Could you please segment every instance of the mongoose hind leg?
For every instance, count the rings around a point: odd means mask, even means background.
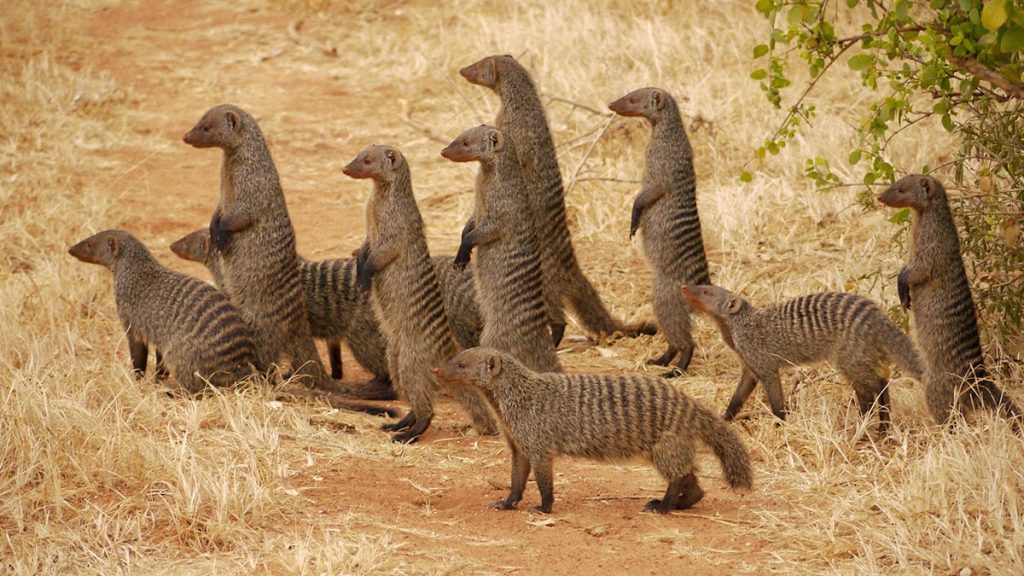
[[[674,360],[680,351],[669,343],[667,350],[659,357],[649,359],[646,361],[646,365],[666,366]]]
[[[879,435],[885,434],[889,424],[889,415],[887,379],[880,377],[879,369],[883,366],[883,357],[867,355],[862,351],[851,345],[839,351],[835,359],[836,366],[839,371],[853,386],[858,402],[858,408],[863,419],[869,417],[873,407],[877,404],[879,415]]]
[[[528,511],[547,514],[551,512],[554,498],[553,493],[553,458],[551,454],[545,453],[539,454],[531,454],[529,458],[530,464],[534,471],[534,478],[541,495],[541,504],[530,508]]]
[[[402,418],[396,422],[381,424],[380,429],[384,431],[396,431],[403,430],[412,426],[415,424],[416,418],[415,414],[411,411]]]
[[[157,381],[164,380],[169,376],[169,372],[163,362],[162,352],[159,349],[155,351],[155,365],[154,376]]]
[[[134,375],[136,379],[141,379],[145,376],[148,357],[148,347],[146,342],[129,332],[128,337],[129,352],[133,368]]]
[[[664,362],[659,364],[667,366],[674,356],[669,356],[669,351],[676,350],[680,357],[676,365],[679,372],[685,372],[692,358],[694,347],[691,330],[690,309],[679,289],[679,283],[663,275],[658,275],[655,280],[654,293],[654,311],[662,333],[665,337],[670,348],[659,360]],[[676,370],[676,369],[662,377],[671,377]]]
[[[678,494],[675,507],[676,510],[688,509],[692,507],[702,499],[705,494],[698,481],[696,475],[692,473],[683,478],[682,485]]]
[[[644,512],[651,512],[661,514],[665,514],[676,509],[680,494],[685,490],[684,484],[685,478],[678,478],[670,482],[662,499],[653,499],[647,502],[644,508]]]
[[[342,358],[340,344],[336,341],[330,341],[327,345],[329,359],[332,379],[339,380],[343,378],[343,371]]]
[[[679,359],[675,367],[661,375],[662,378],[673,378],[681,376],[685,373],[692,359],[694,351],[694,347],[692,342],[686,347],[681,349],[679,355]]]
[[[490,508],[498,510],[513,510],[522,499],[529,475],[531,467],[530,462],[523,450],[517,446],[510,440],[509,444],[511,455],[511,488],[508,497],[502,500],[496,501],[490,504]]]
[[[414,422],[403,431],[392,436],[392,441],[398,443],[413,443],[429,428],[432,418],[428,417],[424,418],[418,417],[414,417]]]
[[[482,435],[498,435],[498,428],[493,416],[485,401],[479,392],[471,388],[462,386],[456,386],[450,388],[452,396],[458,401],[471,417],[472,425],[477,432]]]
[[[739,383],[733,395],[723,416],[726,421],[733,420],[754,390],[757,384],[758,380],[756,376],[745,363],[744,365]]]
[[[653,448],[652,459],[656,468],[663,477],[671,479],[665,494],[661,500],[650,500],[643,510],[664,514],[674,509],[682,502],[691,506],[704,497],[693,471],[693,463],[695,451],[693,437],[666,432],[658,441]]]

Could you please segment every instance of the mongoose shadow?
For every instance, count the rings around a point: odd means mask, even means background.
[[[91,236],[70,248],[69,253],[81,261],[106,267],[114,274],[113,288],[118,315],[126,332],[132,364],[137,378],[145,375],[149,346],[155,347],[159,352],[157,358],[184,389],[192,393],[200,392],[209,384],[216,386],[229,386],[254,374],[255,344],[238,311],[224,294],[202,281],[166,268],[155,259],[144,245],[127,231],[109,230]]]
[[[735,432],[718,417],[662,379],[638,375],[573,375],[534,372],[506,353],[485,347],[463,351],[434,373],[443,381],[479,389],[497,414],[511,452],[512,467],[511,490],[507,498],[491,504],[494,509],[513,510],[521,500],[532,468],[541,497],[541,505],[531,510],[550,513],[553,502],[553,458],[557,455],[579,456],[601,460],[620,460],[641,456],[652,462],[669,484],[663,497],[646,503],[645,510],[661,513],[692,507],[705,495],[697,480],[695,459],[698,439],[710,447],[720,461],[726,482],[733,488],[752,488],[753,475],[747,450]]]
[[[596,289],[583,273],[577,261],[567,221],[563,184],[555,147],[540,97],[529,72],[510,55],[494,55],[460,69],[459,73],[470,83],[492,89],[500,98],[502,107],[495,122],[514,142],[525,187],[520,193],[526,195],[526,213],[532,213],[536,226],[542,262],[543,291],[550,318],[550,327],[554,344],[558,346],[564,333],[566,322],[564,307],[569,307],[585,329],[599,340],[616,333],[632,337],[641,334],[654,334],[658,330],[649,322],[626,324],[609,313]]]
[[[454,162],[479,162],[480,168],[476,184],[476,200],[473,215],[465,226],[454,266],[462,269],[469,263],[473,248],[477,251],[473,272],[477,288],[477,296],[484,323],[480,344],[508,352],[533,369],[544,372],[561,371],[561,366],[548,332],[543,289],[541,257],[533,219],[523,216],[529,214],[527,200],[521,192],[524,186],[513,142],[502,130],[491,126],[482,125],[466,131],[441,151],[442,156]]]
[[[257,351],[256,366],[262,371],[284,362],[291,365],[297,378],[305,384],[320,388],[328,382],[311,337],[295,244],[295,237],[276,168],[258,124],[250,114],[233,105],[218,105],[209,110],[182,139],[195,148],[220,148],[223,152],[220,199],[210,223],[210,235],[213,247],[222,257],[225,289],[253,334]]]
[[[366,208],[367,235],[365,243],[355,252],[358,285],[364,290],[372,289],[374,306],[387,341],[387,356],[390,375],[410,403],[410,412],[398,422],[383,425],[382,429],[399,432],[391,438],[397,442],[414,442],[429,426],[434,415],[433,403],[437,390],[437,380],[429,369],[444,362],[458,351],[449,323],[436,273],[428,252],[421,216],[414,197],[408,163],[397,149],[387,146],[369,146],[344,167],[343,172],[352,178],[373,180],[373,190]],[[492,414],[478,393],[456,387],[452,393],[469,414],[476,429],[483,434],[493,434],[497,431]]]
[[[879,416],[878,434],[885,435],[890,424],[890,398],[888,388],[888,361],[892,361],[912,378],[919,379],[922,371],[920,358],[911,340],[874,302],[855,294],[827,292],[804,296],[759,309],[725,288],[707,285],[684,285],[679,290],[693,309],[710,317],[718,327],[724,340],[740,357],[742,364],[740,381],[724,415],[725,420],[733,420],[760,380],[764,386],[768,402],[774,415],[781,419],[787,416],[779,374],[781,367],[827,360],[849,380],[855,392],[861,416],[867,416],[873,406],[877,405]]]
[[[912,314],[914,335],[920,348],[924,364],[923,382],[929,410],[937,423],[946,424],[955,405],[962,405],[971,410],[982,408],[993,410],[1010,419],[1011,425],[1017,434],[1021,433],[1021,410],[989,377],[982,353],[975,306],[963,262],[958,234],[944,186],[932,176],[913,174],[899,179],[878,197],[879,202],[891,207],[911,209],[911,247],[907,263],[898,275],[897,290],[901,304]]]
[[[653,303],[658,324],[668,343],[668,348],[662,356],[649,360],[650,364],[668,366],[678,357],[675,369],[663,375],[669,377],[686,371],[692,359],[694,351],[690,310],[678,289],[681,284],[711,284],[696,200],[696,182],[692,151],[675,99],[666,91],[656,88],[643,88],[632,92],[609,104],[610,109],[621,116],[645,118],[653,128],[646,154],[646,163],[640,192],[633,202],[629,238],[641,229],[644,252],[654,272]]]

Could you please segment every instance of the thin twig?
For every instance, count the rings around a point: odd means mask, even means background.
[[[584,155],[580,162],[577,166],[566,190],[566,194],[571,193],[575,186],[580,173],[586,162],[595,149],[597,144],[615,121],[616,117],[613,115],[608,118],[608,120],[598,135],[592,142],[590,147]]]
[[[632,179],[626,179],[606,177],[582,177],[576,179],[576,182],[599,181],[622,183],[634,184],[634,185],[642,183],[640,180]]]
[[[593,114],[603,116],[614,116],[614,113],[601,111],[568,99],[559,97],[549,97],[549,102],[557,102],[567,104],[574,108],[578,108],[592,113]]]

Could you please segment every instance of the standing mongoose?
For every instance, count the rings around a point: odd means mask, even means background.
[[[238,311],[224,294],[204,282],[166,268],[155,259],[144,245],[128,232],[117,230],[108,230],[91,236],[70,248],[69,254],[84,262],[105,266],[114,273],[114,294],[119,317],[126,332],[132,364],[137,375],[145,374],[149,345],[160,350],[160,360],[177,382],[190,392],[198,392],[208,384],[226,386],[252,375],[254,370],[255,345]]]
[[[959,239],[944,187],[938,180],[926,175],[913,174],[901,178],[878,197],[879,201],[887,206],[899,208],[908,207],[912,209],[911,246],[907,264],[899,273],[897,283],[899,297],[903,307],[911,311],[915,336],[924,360],[924,384],[928,406],[937,423],[946,424],[955,405],[962,401],[970,410],[983,407],[995,410],[1011,418],[1014,429],[1020,431],[1021,411],[988,375],[982,353],[975,308],[961,254]]]
[[[226,291],[252,331],[256,344],[258,369],[265,370],[284,361],[290,364],[296,377],[305,384],[319,387],[327,382],[309,330],[293,229],[275,165],[257,122],[250,114],[233,105],[219,105],[209,110],[182,139],[196,148],[220,147],[223,151],[220,200],[210,223],[212,246],[221,254]]]
[[[358,288],[356,284],[355,260],[350,258],[315,261],[300,259],[300,269],[312,337],[326,340],[332,379],[344,377],[340,343],[346,341],[356,360],[374,376],[373,382],[366,386],[342,386],[337,390],[362,399],[389,400],[395,398],[388,371],[386,355],[386,341],[381,333],[369,293]],[[461,347],[478,347],[482,321],[476,301],[471,272],[452,269],[450,256],[436,256],[431,259],[439,278],[454,337]],[[223,272],[219,253],[211,249],[209,231],[204,228],[193,232],[172,243],[170,250],[183,259],[200,263],[207,267],[219,288],[223,289]]]
[[[654,309],[660,328],[668,343],[668,349],[661,357],[650,360],[651,364],[667,366],[678,356],[677,369],[668,374],[685,371],[691,361],[694,350],[689,309],[679,291],[680,284],[710,284],[710,278],[696,202],[696,183],[692,151],[675,101],[669,93],[656,88],[643,88],[635,91],[611,103],[609,108],[623,117],[643,116],[652,125],[652,135],[646,153],[646,163],[641,189],[633,204],[630,228],[630,239],[642,226],[644,252],[654,271]]]
[[[352,178],[373,180],[373,192],[366,207],[367,239],[356,252],[358,283],[365,290],[372,289],[375,308],[387,341],[387,355],[390,375],[411,405],[411,411],[397,423],[383,425],[383,429],[401,431],[392,438],[397,442],[414,442],[429,426],[434,414],[433,403],[438,383],[430,368],[441,364],[458,352],[449,324],[435,269],[429,257],[422,219],[413,194],[409,166],[403,155],[394,147],[374,145],[365,149],[342,170]],[[476,391],[455,388],[453,394],[469,413],[475,428],[482,434],[496,434],[496,426],[487,405]]]
[[[696,439],[708,445],[720,461],[727,484],[735,488],[751,488],[754,481],[748,454],[739,437],[718,417],[662,379],[637,375],[571,375],[534,372],[509,355],[489,348],[475,348],[461,352],[435,372],[442,381],[472,386],[482,391],[497,414],[512,454],[512,478],[510,496],[491,505],[497,509],[513,509],[521,499],[532,467],[542,502],[535,510],[549,514],[553,501],[552,458],[559,454],[605,460],[620,460],[638,456],[646,457],[669,483],[663,499],[649,501],[644,510],[662,513],[691,507],[704,496],[695,474]]]
[[[485,321],[480,344],[510,353],[532,369],[542,372],[562,371],[546,323],[548,319],[542,288],[542,262],[533,220],[528,217],[528,199],[522,194],[523,182],[512,139],[499,128],[482,125],[466,131],[441,151],[442,156],[454,162],[480,161],[480,171],[477,179],[475,211],[463,231],[461,244],[455,260],[456,267],[464,267],[469,262],[472,248],[478,248],[474,271],[478,300]]]
[[[920,358],[911,340],[874,302],[855,294],[827,292],[804,296],[763,308],[756,308],[737,295],[721,287],[706,285],[683,286],[679,290],[692,308],[711,317],[718,326],[724,340],[740,356],[743,366],[740,381],[724,415],[725,420],[733,419],[759,382],[763,382],[772,413],[784,420],[786,413],[779,373],[780,367],[828,360],[853,384],[861,414],[866,415],[877,400],[879,415],[879,434],[885,434],[890,421],[887,359],[913,378],[919,379],[922,371]]]
[[[552,337],[556,347],[561,340],[566,324],[564,308],[567,304],[586,330],[599,338],[618,332],[627,336],[656,333],[656,328],[650,323],[625,324],[609,313],[596,290],[583,273],[576,258],[567,222],[563,185],[555,148],[544,109],[537,90],[528,71],[508,54],[487,57],[458,71],[470,83],[492,89],[500,98],[502,107],[495,123],[516,143],[516,151],[526,189],[527,210],[531,210],[536,223],[541,254],[544,290],[550,317]]]

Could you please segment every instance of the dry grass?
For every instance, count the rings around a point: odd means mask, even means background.
[[[821,91],[816,129],[757,171],[755,183],[741,185],[736,176],[780,114],[768,108],[749,75],[751,47],[767,25],[745,4],[662,2],[643,8],[624,3],[461,1],[436,7],[403,2],[228,4],[209,9],[238,12],[229,25],[191,29],[190,41],[226,47],[200,58],[149,48],[150,28],[131,29],[118,38],[122,50],[142,51],[140,80],[118,80],[93,59],[99,48],[85,25],[105,3],[72,3],[43,8],[27,1],[8,2],[0,16],[0,318],[5,329],[0,334],[0,573],[400,573],[505,571],[448,553],[458,544],[441,540],[441,550],[413,549],[401,542],[402,530],[356,514],[309,521],[297,513],[304,498],[288,482],[314,462],[398,460],[408,466],[437,465],[447,474],[503,469],[504,459],[488,450],[457,451],[443,442],[398,450],[377,434],[337,434],[323,424],[326,419],[368,430],[373,420],[313,406],[279,406],[261,389],[219,394],[203,401],[170,400],[149,381],[132,380],[105,273],[66,257],[70,243],[98,229],[131,225],[154,248],[189,230],[149,227],[175,200],[155,198],[160,161],[176,144],[140,124],[183,133],[188,123],[166,127],[160,114],[197,118],[207,105],[228,99],[255,111],[269,137],[289,196],[310,200],[312,214],[345,212],[344,222],[358,222],[367,189],[340,176],[338,168],[369,142],[395,142],[409,157],[431,244],[440,252],[454,250],[463,217],[470,212],[473,169],[439,160],[440,144],[469,126],[494,119],[497,98],[458,79],[456,68],[491,52],[514,53],[531,68],[549,104],[580,259],[615,311],[629,318],[650,317],[648,273],[637,244],[627,242],[629,206],[639,178],[649,129],[637,121],[609,121],[604,104],[640,85],[658,85],[677,95],[690,127],[697,162],[700,207],[715,280],[761,303],[823,289],[851,289],[893,306],[893,279],[904,253],[883,213],[855,207],[852,192],[815,193],[801,175],[803,158],[819,154],[840,165],[855,126],[860,87],[840,73]],[[768,568],[781,573],[958,573],[1020,574],[1024,568],[1024,445],[1004,424],[984,415],[950,435],[931,425],[918,387],[906,378],[895,381],[893,437],[878,444],[857,416],[850,389],[827,367],[793,370],[785,379],[793,419],[781,428],[754,402],[752,419],[738,423],[749,437],[766,506],[753,510],[747,531],[771,543],[771,566],[723,566],[722,572]],[[715,407],[724,406],[739,374],[733,357],[710,327],[702,322],[694,370],[680,385]],[[648,338],[563,352],[569,370],[643,370],[642,360],[660,351],[661,339]],[[925,126],[904,138],[896,157],[907,165],[935,164],[955,147],[939,129]],[[351,225],[322,237],[309,232],[329,224],[297,220],[302,251],[313,256],[346,254],[363,234]],[[337,91],[328,95],[255,89],[242,78],[305,73]],[[170,110],[154,109],[143,83],[160,75],[176,86]],[[201,172],[196,182],[212,183],[214,157],[192,155],[183,171]],[[662,524],[664,532],[644,535],[685,550],[688,536]],[[133,215],[119,207],[147,203],[165,208]],[[304,24],[293,38],[284,24],[299,16]],[[428,515],[433,487],[420,485]],[[714,561],[715,550],[690,550]],[[226,69],[234,82],[217,82]]]

